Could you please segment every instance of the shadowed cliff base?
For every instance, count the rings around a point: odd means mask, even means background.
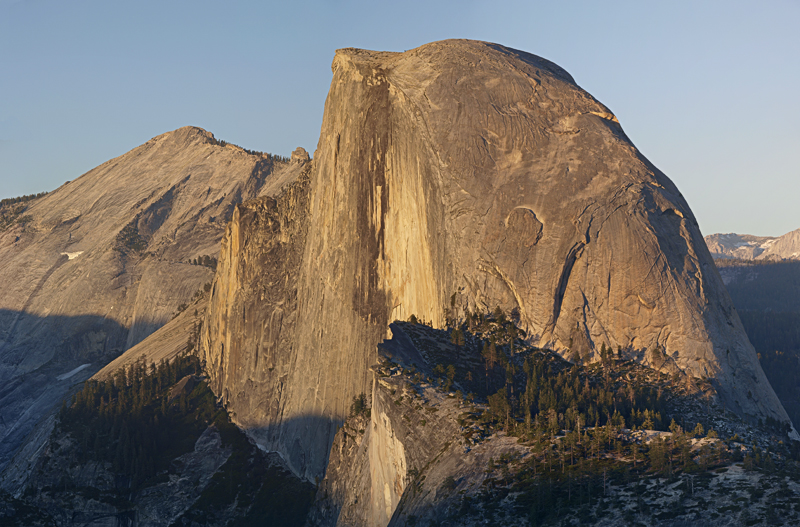
[[[58,413],[54,430],[42,448],[48,452],[31,467],[29,480],[0,498],[0,523],[11,520],[23,525],[39,525],[37,517],[49,517],[61,526],[105,525],[102,520],[116,518],[124,524],[160,526],[181,525],[253,525],[298,526],[303,524],[314,493],[314,486],[295,477],[278,454],[263,452],[233,423],[204,381],[200,362],[195,355],[181,353],[172,361],[151,366],[140,360],[128,366],[112,380],[89,380]]]
[[[306,414],[292,417],[273,426],[249,426],[245,423],[236,422],[239,427],[265,451],[274,451],[281,456],[295,474],[316,485],[321,477],[312,478],[308,476],[311,467],[321,466],[326,467],[333,438],[345,419],[336,419],[331,416]],[[278,450],[275,446],[283,446],[282,439],[294,437],[287,452],[283,450]],[[307,442],[319,444],[320,448],[309,452],[302,446]],[[325,454],[314,458],[314,453],[324,449]]]
[[[0,471],[4,470],[25,439],[39,422],[57,408],[73,386],[86,380],[123,351],[129,330],[111,319],[96,315],[64,316],[55,315],[41,316],[0,309],[0,326],[4,341],[0,357],[0,442]],[[8,335],[8,328],[12,326],[26,329],[22,334],[33,335],[39,338],[17,339],[15,334]]]

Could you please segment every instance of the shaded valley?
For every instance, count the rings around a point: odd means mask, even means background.
[[[726,259],[716,261],[749,339],[755,348],[764,371],[793,422],[800,422],[800,387],[797,380],[800,373],[800,260],[757,261]]]

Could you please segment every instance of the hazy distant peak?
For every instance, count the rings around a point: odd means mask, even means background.
[[[800,228],[778,237],[764,236],[756,236],[747,234],[729,233],[718,233],[704,236],[706,243],[713,257],[725,259],[732,258],[748,260],[760,259],[800,259]]]
[[[800,229],[796,229],[775,239],[773,243],[765,251],[760,258],[796,259],[800,259]]]

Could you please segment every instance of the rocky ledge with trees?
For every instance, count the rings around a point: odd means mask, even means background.
[[[312,525],[332,525],[338,522],[365,523],[384,513],[379,508],[389,506],[388,525],[482,525],[487,521],[507,525],[675,525],[701,521],[707,525],[791,524],[800,520],[800,470],[798,445],[788,440],[785,428],[774,422],[751,426],[715,403],[712,385],[685,376],[659,373],[601,347],[593,363],[581,357],[569,362],[551,351],[529,346],[513,318],[498,309],[491,313],[469,313],[445,329],[436,329],[417,319],[391,324],[393,337],[380,346],[380,363],[374,367],[374,392],[355,398],[351,414],[334,439],[329,467],[308,522]],[[376,477],[386,479],[388,498],[368,495]],[[369,452],[394,451],[396,457],[382,460],[378,470]]]

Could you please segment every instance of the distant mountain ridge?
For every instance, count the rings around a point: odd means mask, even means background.
[[[747,234],[727,233],[719,233],[708,235],[704,237],[709,250],[714,258],[730,259],[731,258],[747,260],[764,259],[800,259],[800,228],[778,237],[756,236]]]

